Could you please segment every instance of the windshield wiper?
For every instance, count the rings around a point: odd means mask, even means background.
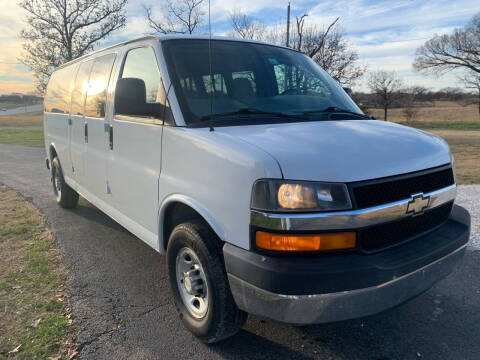
[[[359,113],[349,110],[340,108],[338,107],[331,106],[324,109],[318,110],[311,110],[302,112],[302,115],[312,114],[319,113],[344,113],[354,115],[361,117],[365,119],[372,119],[369,116]]]
[[[222,113],[218,113],[206,115],[199,118],[199,122],[207,121],[227,117],[239,115],[268,115],[285,118],[297,118],[303,119],[303,117],[298,115],[291,115],[279,112],[275,112],[265,111],[253,108],[242,108],[235,111]]]

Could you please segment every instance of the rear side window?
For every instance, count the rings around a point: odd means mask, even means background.
[[[300,92],[309,95],[328,97],[332,95],[331,90],[326,86],[324,82],[317,78],[304,67],[298,66],[294,64],[279,64],[277,59],[273,58],[269,58],[269,62],[273,64],[274,73],[276,78],[278,92],[280,95],[285,94],[294,94]]]
[[[158,99],[160,84],[160,74],[159,72],[156,58],[152,48],[148,47],[143,47],[130,50],[127,54],[122,73],[122,78],[137,78],[144,81],[146,90],[146,99],[147,103],[153,103],[160,102],[164,99]]]
[[[217,95],[227,95],[227,89],[226,85],[225,80],[222,74],[213,74],[213,76],[212,77],[208,74],[202,77],[206,93],[211,94],[209,93],[214,93]],[[213,82],[212,84],[212,79],[213,77]]]
[[[88,83],[87,97],[85,104],[85,116],[90,117],[102,118],[105,117],[105,109],[107,94],[107,89],[111,71],[112,69],[115,58],[115,54],[110,54],[108,55],[102,56],[94,60]]]
[[[88,82],[90,71],[93,61],[94,60],[90,60],[81,64],[78,71],[75,79],[74,88],[72,93],[71,114],[74,115],[83,115],[83,110],[85,98],[86,91],[88,86]]]
[[[187,76],[181,79],[180,78],[180,83],[183,90],[184,88],[184,91],[188,91],[195,92],[197,91],[197,86],[195,82],[195,79],[191,76]]]
[[[69,113],[70,103],[70,97],[73,80],[73,66],[59,69],[52,74],[48,86],[45,101],[45,112],[62,113]]]
[[[232,72],[232,79],[235,83],[236,79],[245,79],[249,82],[252,89],[255,94],[256,92],[256,83],[255,76],[253,72],[254,71],[241,71],[239,72]],[[244,80],[238,80],[238,82],[242,81]]]

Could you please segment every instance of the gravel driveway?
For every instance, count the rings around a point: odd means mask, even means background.
[[[459,187],[456,203],[466,208],[470,213],[472,219],[471,238],[469,245],[474,248],[480,249],[480,185],[464,185]]]
[[[78,331],[79,359],[286,359],[438,359],[480,359],[480,241],[479,236],[480,186],[459,187],[458,203],[467,207],[474,217],[474,235],[460,268],[424,294],[399,307],[371,317],[330,324],[301,327],[285,326],[263,322],[252,316],[238,335],[219,344],[208,346],[201,343],[182,327],[172,303],[165,268],[165,259],[87,202],[81,200],[78,208],[70,211],[58,207],[53,200],[48,173],[44,166],[44,149],[0,145],[0,182],[20,192],[44,212],[56,237],[66,265],[70,272],[70,290],[75,324]]]

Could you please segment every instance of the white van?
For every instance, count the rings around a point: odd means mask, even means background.
[[[308,57],[291,49],[250,41],[194,36],[147,37],[103,49],[63,65],[53,73],[46,92],[44,123],[47,168],[51,169],[55,200],[66,209],[76,206],[80,194],[157,251],[166,254],[172,292],[182,321],[188,329],[205,342],[214,342],[232,335],[242,327],[249,313],[277,322],[300,324],[332,322],[374,314],[397,305],[425,291],[452,271],[463,255],[469,237],[470,223],[469,212],[454,204],[456,189],[452,158],[447,144],[441,138],[418,130],[366,117],[338,84]]]

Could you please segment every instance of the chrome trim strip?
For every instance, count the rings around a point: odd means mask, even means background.
[[[437,282],[449,274],[463,257],[467,243],[452,252],[439,259],[412,272],[378,285],[354,290],[323,294],[301,295],[288,295],[275,293],[262,289],[243,280],[231,274],[227,274],[233,296],[238,307],[246,312],[280,322],[292,324],[307,324],[322,323],[345,320],[374,314],[395,306],[427,290]]]
[[[290,213],[268,213],[255,210],[251,210],[250,223],[252,225],[271,230],[306,231],[324,230],[355,229],[390,221],[397,220],[412,215],[407,215],[408,204],[411,200],[411,198],[406,199],[365,209],[325,213],[300,213],[296,214]],[[456,184],[428,193],[424,194],[424,198],[429,196],[430,200],[426,210],[432,209],[455,199],[457,188]]]

